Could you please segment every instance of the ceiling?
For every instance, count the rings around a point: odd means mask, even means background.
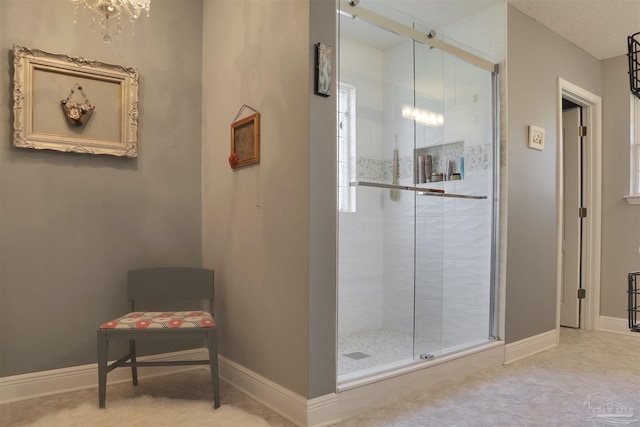
[[[585,51],[599,60],[607,59],[627,53],[627,37],[640,31],[640,0],[507,0],[505,1],[539,23]],[[378,5],[390,6],[441,28],[492,5],[503,4],[505,0],[360,0],[360,4],[375,11]]]
[[[622,55],[627,53],[627,37],[640,31],[640,0],[507,0],[508,4],[512,5],[536,21],[598,59],[602,60]]]

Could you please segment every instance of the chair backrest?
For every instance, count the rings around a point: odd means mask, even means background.
[[[132,270],[128,271],[127,284],[127,294],[132,306],[138,301],[184,301],[209,300],[209,309],[213,314],[214,282],[214,271],[200,268],[178,267],[158,267]]]

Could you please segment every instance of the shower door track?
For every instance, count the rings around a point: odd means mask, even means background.
[[[354,19],[361,19],[379,27],[400,35],[408,37],[413,40],[433,48],[437,48],[442,51],[452,55],[464,61],[491,72],[498,73],[498,65],[479,56],[451,44],[437,37],[434,32],[427,34],[382,15],[362,7],[358,5],[359,0],[340,0],[338,12],[351,17]]]

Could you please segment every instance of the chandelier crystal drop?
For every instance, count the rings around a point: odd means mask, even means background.
[[[133,26],[144,10],[149,18],[151,0],[70,0],[74,5],[74,23],[77,22],[78,9],[80,5],[94,13],[93,24],[99,27],[102,34],[102,38],[105,43],[110,43],[112,40],[112,33],[115,37],[121,33],[121,17],[124,12],[128,16],[130,21]],[[115,31],[112,27],[115,26]]]

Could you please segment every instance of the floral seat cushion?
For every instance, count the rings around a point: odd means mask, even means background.
[[[177,312],[132,312],[118,318],[105,323],[100,326],[100,329],[140,329],[163,328],[211,328],[215,326],[212,315],[208,312],[204,311],[179,311]]]

